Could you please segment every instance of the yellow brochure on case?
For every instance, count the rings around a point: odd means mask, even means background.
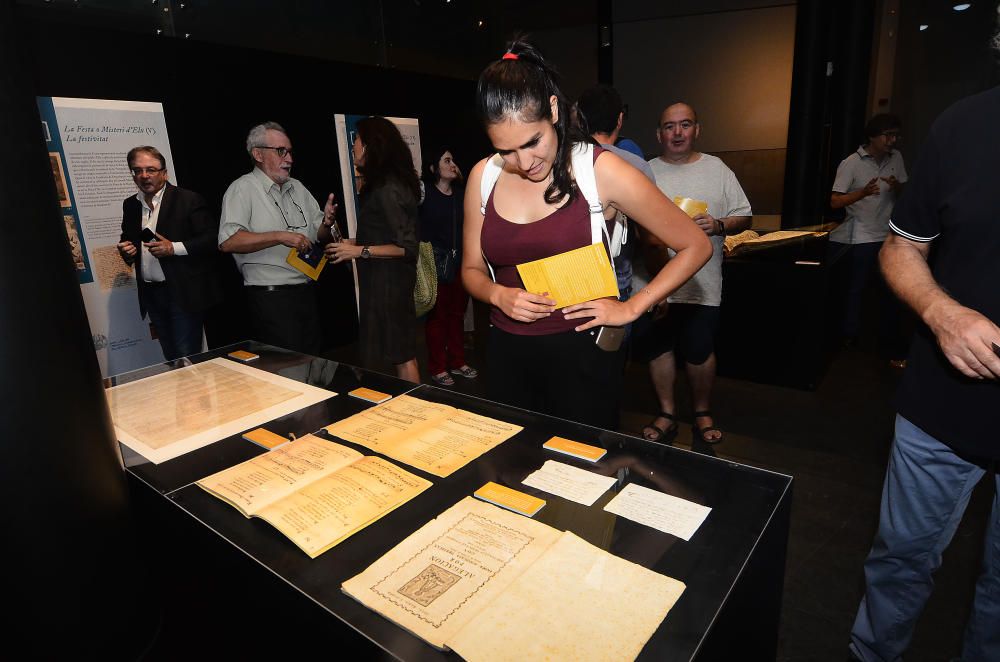
[[[248,362],[253,361],[259,358],[259,355],[243,350],[235,350],[237,351],[230,352],[228,356],[243,362]]]
[[[541,499],[490,481],[475,492],[473,496],[520,514],[532,517],[547,503]]]
[[[708,206],[707,202],[680,196],[675,196],[672,201],[690,217],[693,218],[698,215],[707,212]]]
[[[597,243],[539,260],[516,265],[526,291],[536,294],[548,293],[548,297],[556,301],[556,306],[560,308],[601,298],[619,296],[615,273],[603,244]]]
[[[291,440],[263,428],[258,428],[247,432],[242,435],[243,438],[254,443],[270,450],[289,442]]]
[[[543,448],[575,457],[592,462],[595,462],[603,457],[607,453],[606,449],[574,441],[559,437],[554,437],[543,444]]]
[[[388,394],[364,387],[360,387],[349,392],[348,395],[367,401],[377,404],[390,400],[392,396]]]

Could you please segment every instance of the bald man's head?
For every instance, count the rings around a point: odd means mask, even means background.
[[[697,119],[696,111],[688,103],[674,103],[665,108],[661,116],[656,136],[661,148],[661,156],[672,161],[691,154],[694,150],[694,144],[700,134],[700,126]]]

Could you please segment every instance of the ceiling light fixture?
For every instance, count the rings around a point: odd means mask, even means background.
[[[921,24],[919,27],[919,31],[924,31],[928,29],[929,25],[927,24]]]
[[[971,7],[971,3],[962,3],[953,5],[953,10],[959,12],[964,11]]]

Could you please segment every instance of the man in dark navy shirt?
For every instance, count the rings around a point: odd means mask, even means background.
[[[932,576],[963,515],[973,488],[987,474],[998,484],[986,537],[985,554],[963,643],[962,660],[1000,660],[1000,481],[997,476],[1000,445],[997,417],[1000,412],[1000,358],[994,349],[1000,344],[1000,96],[999,87],[956,103],[937,119],[922,150],[913,178],[894,212],[880,259],[885,278],[896,294],[917,313],[923,323],[914,341],[897,400],[896,430],[883,492],[878,532],[864,568],[866,588],[851,634],[851,653],[865,661],[898,661],[908,646],[918,618],[933,587]]]

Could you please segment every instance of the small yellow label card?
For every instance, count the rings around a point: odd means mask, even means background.
[[[241,436],[245,439],[270,450],[289,442],[291,440],[263,428],[258,428],[247,432]]]
[[[708,204],[707,202],[685,197],[675,196],[672,201],[690,217],[693,218],[700,214],[706,213],[708,209]]]
[[[237,360],[244,362],[248,362],[253,361],[259,358],[259,355],[243,350],[238,350],[229,353],[228,356]]]
[[[388,394],[364,387],[360,387],[349,392],[348,395],[367,401],[377,404],[390,400],[392,396]]]
[[[595,462],[603,457],[607,453],[606,449],[574,441],[559,437],[554,437],[543,444],[543,448],[575,457],[592,462]]]
[[[487,483],[474,493],[475,497],[520,514],[532,517],[545,505],[547,501],[501,485],[491,481]]]

